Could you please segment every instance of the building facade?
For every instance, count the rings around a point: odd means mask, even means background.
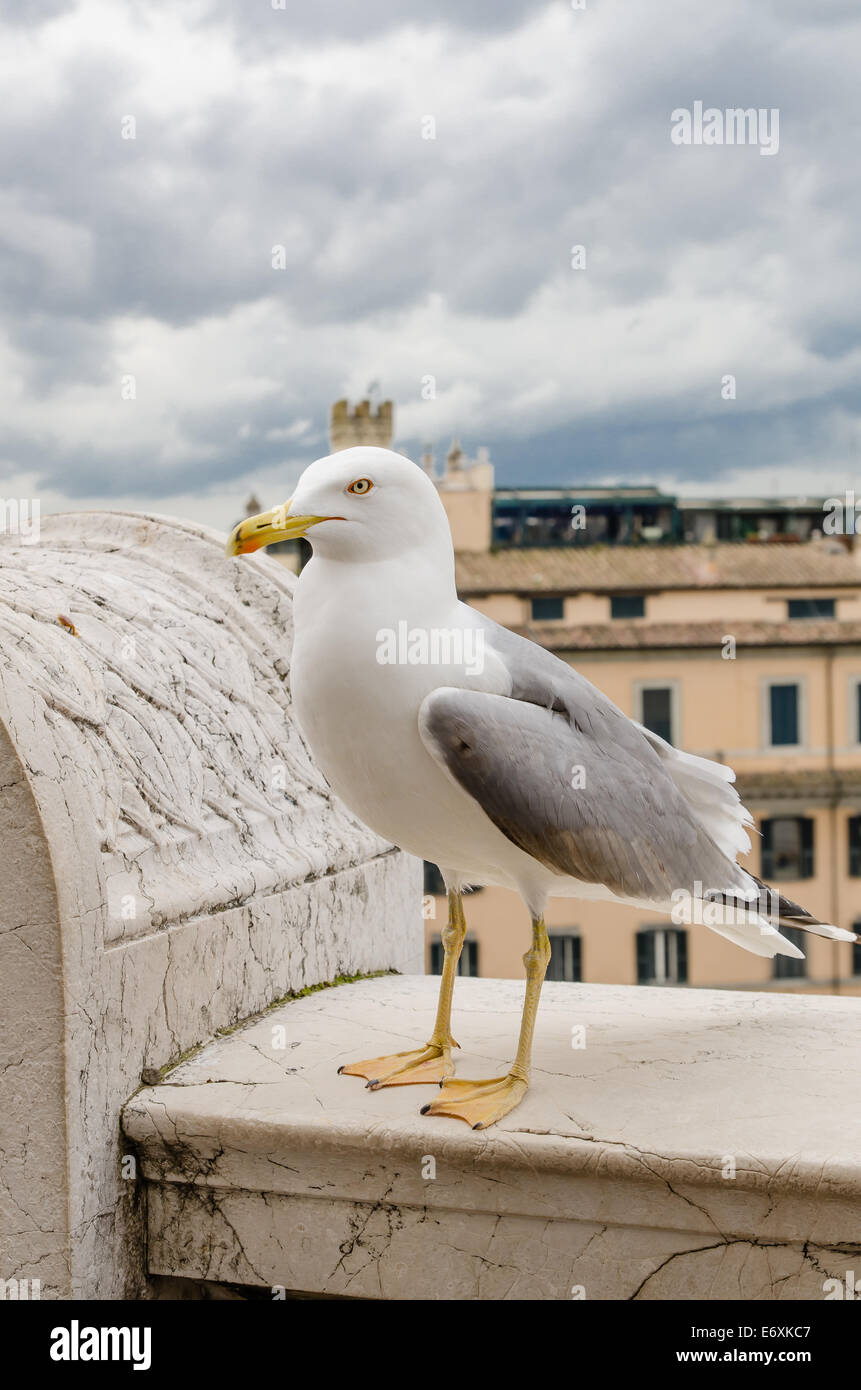
[[[822,539],[825,499],[682,499],[650,486],[497,488],[487,449],[470,458],[454,439],[439,469],[428,448],[420,464],[437,485],[453,531],[459,595],[476,608],[569,661],[623,710],[679,747],[734,767],[741,797],[756,819],[748,867],[822,919],[853,930],[861,920],[861,551],[851,537]],[[678,924],[626,906],[555,899],[546,913],[554,948],[549,978],[622,983],[685,983],[695,986],[861,993],[861,946],[804,935],[805,961],[756,958],[700,925]],[[522,903],[515,894],[491,887],[474,892],[466,903],[469,933],[461,964],[462,973],[519,978],[530,929]],[[333,452],[362,443],[391,448],[395,427],[393,402],[340,401],[330,411],[330,447]],[[439,970],[445,901],[437,869],[426,866],[426,948],[428,969]],[[302,561],[296,547],[287,543],[277,558],[295,569]]]
[[[861,560],[835,541],[803,544],[728,544],[612,549],[518,550],[458,555],[458,591],[468,603],[567,659],[626,713],[688,751],[732,765],[742,799],[757,821],[747,862],[752,871],[824,920],[852,929],[861,922]],[[674,983],[698,986],[861,993],[861,947],[802,934],[806,960],[756,958],[700,925],[686,925],[620,905],[557,899],[549,904],[547,919],[555,951],[549,977],[620,983]],[[463,970],[483,975],[519,978],[529,933],[525,910],[516,894],[488,886],[467,899],[468,944]],[[428,967],[437,967],[444,898],[428,896]],[[428,889],[440,888],[429,870]]]

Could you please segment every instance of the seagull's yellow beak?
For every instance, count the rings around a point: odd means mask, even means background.
[[[249,518],[238,524],[231,534],[226,546],[226,554],[230,556],[250,553],[277,542],[299,538],[305,535],[309,528],[318,523],[332,518],[316,516],[301,516],[291,515],[289,509],[292,502],[288,501],[271,510]]]

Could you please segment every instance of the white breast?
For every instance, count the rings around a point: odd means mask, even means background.
[[[380,634],[406,621],[411,632],[428,625],[443,628],[475,620],[461,604],[434,614],[432,625],[407,595],[380,586],[378,571],[372,585],[363,583],[361,574],[344,576],[344,585],[333,584],[319,561],[312,561],[300,577],[295,599],[295,637],[291,668],[295,714],[316,760],[336,794],[373,830],[407,851],[478,881],[516,886],[518,862],[527,858],[498,831],[476,803],[445,774],[427,751],[418,732],[418,712],[424,696],[443,685],[508,692],[509,674],[494,653],[486,653],[482,672],[467,676],[463,666],[380,662]]]

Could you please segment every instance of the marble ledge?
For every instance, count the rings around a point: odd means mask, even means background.
[[[457,1120],[419,1115],[435,1088],[412,1085],[370,1093],[359,1079],[336,1075],[344,1061],[401,1050],[424,1040],[432,1027],[438,980],[390,976],[325,990],[279,1009],[208,1047],[126,1104],[123,1127],[137,1149],[147,1198],[149,1272],[176,1278],[381,1299],[737,1298],[742,1299],[824,1298],[827,1280],[861,1267],[861,1114],[857,1076],[861,1007],[854,999],[551,983],[546,985],[536,1033],[532,1088],[521,1106],[490,1131],[476,1132]],[[515,981],[458,980],[453,1021],[459,1077],[498,1075],[514,1054],[523,986]]]

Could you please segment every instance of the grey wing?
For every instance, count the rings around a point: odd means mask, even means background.
[[[731,769],[714,761],[683,752],[623,714],[608,697],[562,659],[481,615],[488,646],[502,659],[511,678],[511,695],[516,699],[552,708],[564,713],[576,728],[578,724],[602,743],[612,742],[636,763],[646,756],[645,741],[679,792],[685,807],[698,821],[708,837],[734,865],[737,855],[747,853],[751,847],[748,828],[755,823],[734,788],[735,776]]]
[[[555,873],[608,887],[616,896],[665,903],[677,887],[692,891],[696,879],[717,890],[741,885],[743,872],[710,838],[649,738],[605,697],[563,663],[549,659],[561,672],[532,662],[524,669],[494,642],[512,674],[512,697],[447,687],[431,693],[421,705],[420,733],[430,752],[512,842]],[[527,655],[549,655],[524,642]]]

